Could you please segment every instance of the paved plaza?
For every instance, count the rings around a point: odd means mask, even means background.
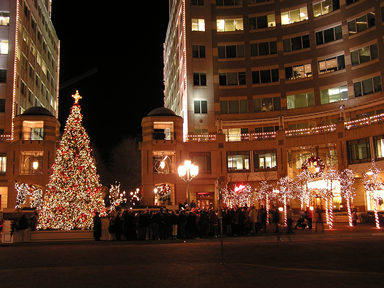
[[[29,287],[206,287],[383,287],[384,275],[384,233],[371,227],[362,227],[352,230],[339,228],[332,231],[326,230],[322,233],[301,230],[292,235],[276,235],[271,233],[261,236],[233,237],[224,239],[222,251],[219,239],[204,239],[164,241],[102,241],[25,243],[0,246],[0,288]]]

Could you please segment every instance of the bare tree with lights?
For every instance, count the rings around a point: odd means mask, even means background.
[[[269,223],[269,219],[270,201],[272,200],[273,196],[273,188],[271,184],[269,184],[267,180],[264,180],[260,182],[260,187],[255,191],[256,193],[256,197],[254,197],[260,201],[264,201],[265,202],[265,206],[267,223]]]
[[[328,203],[327,207],[326,207],[328,214],[328,224],[330,229],[332,229],[334,224],[333,205],[333,199],[334,195],[333,191],[335,186],[335,182],[340,180],[340,175],[339,171],[331,167],[327,169],[327,170],[323,175],[323,179],[326,180],[326,188],[323,189],[323,195],[326,199],[326,203]]]
[[[369,193],[370,197],[373,201],[374,205],[374,211],[376,228],[380,230],[380,223],[377,206],[378,206],[378,202],[381,198],[378,192],[379,191],[384,189],[384,185],[383,184],[380,180],[378,176],[381,171],[377,168],[374,160],[372,160],[372,163],[370,169],[364,174],[364,178],[363,178],[365,190]]]
[[[295,194],[295,187],[297,186],[295,181],[287,176],[283,177],[281,177],[277,182],[277,187],[276,187],[279,192],[278,197],[283,204],[284,218],[284,226],[287,226],[287,204],[290,199],[294,198]]]
[[[342,197],[346,200],[347,204],[348,217],[349,221],[349,226],[352,227],[353,225],[352,217],[351,204],[351,200],[352,202],[354,195],[355,197],[355,190],[353,186],[355,181],[354,172],[350,169],[344,169],[340,174],[340,181],[341,193]]]

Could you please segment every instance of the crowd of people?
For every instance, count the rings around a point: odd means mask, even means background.
[[[180,209],[176,211],[163,208],[159,209],[146,209],[133,211],[128,209],[121,211],[116,211],[107,217],[100,218],[97,214],[94,219],[94,235],[96,240],[160,240],[201,238],[218,237],[220,234],[219,212],[212,209],[201,209],[194,207],[190,209]],[[254,206],[249,207],[241,207],[222,209],[222,221],[223,235],[228,236],[238,236],[255,235],[267,232],[267,223],[270,223],[270,232],[278,233],[282,223],[282,213],[274,205],[268,211],[262,206],[258,209]],[[293,215],[292,210],[287,206],[287,233],[293,233]],[[312,228],[312,212],[305,212],[306,227],[301,226],[298,228]]]

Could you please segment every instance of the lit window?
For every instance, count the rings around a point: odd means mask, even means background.
[[[241,141],[241,128],[231,128],[227,129],[223,129],[223,132],[226,137],[226,142],[232,142]]]
[[[313,3],[313,9],[314,17],[316,17],[327,14],[333,11],[340,9],[340,4],[339,0],[323,0]]]
[[[345,60],[344,55],[338,55],[340,56],[330,57],[323,60],[319,60],[318,63],[318,67],[320,74],[323,74],[341,70],[344,69],[345,69]]]
[[[294,23],[303,21],[308,19],[307,7],[305,6],[299,8],[287,11],[281,13],[281,21],[282,25],[286,25]]]
[[[364,15],[353,20],[348,22],[348,29],[349,35],[353,35],[364,31],[370,28],[375,26],[375,12],[369,12],[368,14]]]
[[[6,173],[7,158],[6,154],[0,154],[0,175],[5,175]]]
[[[228,32],[241,31],[244,29],[243,26],[243,19],[241,18],[235,18],[233,19],[217,19],[217,32]]]
[[[315,101],[313,92],[308,92],[306,93],[298,93],[300,94],[287,95],[287,109],[303,108],[304,107],[314,106],[315,105]]]
[[[23,134],[23,140],[43,140],[44,138],[44,122],[42,121],[23,121],[23,126],[22,130]]]
[[[41,174],[43,170],[43,151],[23,151],[21,152],[20,165],[21,165],[20,170],[20,174],[29,175],[37,174]]]
[[[253,157],[254,159],[254,167],[255,171],[259,170],[272,169],[277,167],[276,155],[276,151],[265,151],[267,152],[254,151]]]
[[[0,11],[0,26],[9,26],[10,20],[10,13],[8,12]]]
[[[297,79],[311,77],[312,75],[311,64],[304,64],[300,65],[297,65],[289,67],[286,67],[285,70],[286,79],[293,80],[293,79]]]
[[[242,152],[228,152],[227,155],[227,168],[228,172],[243,171],[249,171],[250,167],[250,155],[249,151],[246,151]]]
[[[174,127],[174,123],[172,122],[154,122],[153,131],[153,139],[156,140],[173,140]]]
[[[204,32],[205,30],[205,20],[203,19],[192,19],[192,31],[197,31]]]
[[[324,89],[320,90],[320,96],[321,104],[324,104],[336,102],[346,100],[348,100],[348,88],[345,84],[345,86],[336,87]]]
[[[0,40],[0,54],[8,54],[8,40]]]

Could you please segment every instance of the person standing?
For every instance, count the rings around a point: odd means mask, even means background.
[[[101,219],[99,215],[99,212],[96,212],[93,218],[93,234],[94,238],[96,241],[100,241],[102,227],[101,226]]]
[[[256,235],[257,233],[257,226],[258,212],[254,205],[252,206],[249,212],[249,216],[250,226],[251,234]]]
[[[313,215],[311,207],[308,206],[306,210],[306,218],[308,222],[308,229],[312,229],[312,221]]]

